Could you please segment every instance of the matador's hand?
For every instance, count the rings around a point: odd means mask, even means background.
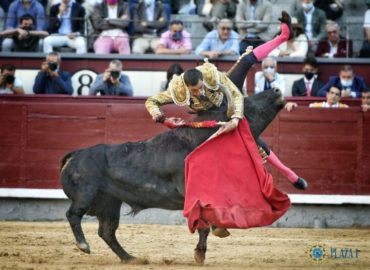
[[[239,123],[240,119],[236,118],[234,118],[227,122],[219,122],[217,123],[221,126],[220,127],[215,133],[210,136],[207,140],[210,140],[222,134],[230,132],[235,129],[236,129]]]

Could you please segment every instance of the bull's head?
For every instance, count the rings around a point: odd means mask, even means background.
[[[255,139],[259,136],[284,106],[285,102],[281,91],[277,88],[272,89],[244,98],[244,116],[248,119],[252,133]]]

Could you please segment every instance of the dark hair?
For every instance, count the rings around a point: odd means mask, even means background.
[[[304,65],[310,65],[314,67],[315,68],[317,68],[318,64],[318,63],[315,57],[311,56],[308,56],[304,59],[303,64]]]
[[[179,24],[183,26],[183,22],[180,20],[173,20],[170,22],[170,26],[174,25],[175,24]]]
[[[27,13],[23,15],[19,18],[19,23],[21,23],[25,20],[29,20],[31,19],[34,25],[35,23],[35,18],[30,14]]]
[[[340,85],[336,84],[332,85],[329,89],[328,93],[330,90],[330,88],[334,87],[335,88],[339,90],[339,94],[341,94],[342,90],[342,87]]]
[[[186,71],[185,70],[184,76],[184,80],[185,84],[189,86],[193,86],[198,84],[199,80],[203,80],[203,77],[201,72],[197,69],[190,69]]]
[[[3,72],[5,70],[11,71],[15,71],[16,69],[16,67],[14,65],[10,64],[5,64],[0,67],[0,71]]]
[[[167,83],[166,81],[165,89],[167,89],[170,82],[174,74],[179,75],[184,72],[184,71],[181,65],[176,63],[173,63],[167,70],[167,75],[166,73],[167,79]]]

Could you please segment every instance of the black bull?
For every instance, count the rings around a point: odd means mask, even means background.
[[[64,192],[72,201],[71,205],[66,214],[79,248],[88,254],[90,250],[81,227],[81,220],[84,214],[96,216],[99,222],[98,234],[123,261],[128,261],[134,258],[123,249],[116,238],[115,233],[119,223],[121,203],[124,202],[131,206],[134,212],[149,208],[160,208],[174,210],[179,210],[183,208],[184,196],[184,160],[187,155],[216,131],[216,129],[194,128],[181,127],[174,130],[168,130],[148,140],[137,142],[131,142],[115,145],[109,145],[101,144],[69,153],[63,158],[61,166],[61,180]],[[253,136],[257,138],[274,118],[283,106],[284,102],[280,90],[274,89],[244,99],[245,115],[249,122]],[[195,250],[195,258],[198,263],[204,263],[209,229],[200,229],[199,234],[199,241]],[[225,120],[225,114],[220,112],[208,112],[196,117],[197,121],[213,119],[220,120]]]

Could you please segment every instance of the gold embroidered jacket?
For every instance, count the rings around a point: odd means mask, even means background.
[[[228,99],[233,99],[228,101],[228,105],[234,108],[228,108],[228,112],[232,112],[228,117],[235,118],[243,118],[244,105],[244,98],[242,94],[232,81],[227,77],[225,73],[219,72],[213,64],[207,62],[196,68],[201,71],[203,76],[203,83],[205,87],[204,94],[208,99],[200,99],[191,95],[183,80],[183,73],[179,76],[174,76],[169,85],[168,90],[148,98],[145,105],[150,114],[153,116],[164,115],[160,108],[163,105],[173,103],[180,106],[188,106],[191,110],[195,112],[207,110],[214,106],[220,107],[225,94]]]

